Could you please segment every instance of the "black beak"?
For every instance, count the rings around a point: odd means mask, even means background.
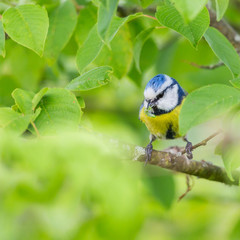
[[[147,108],[148,109],[150,104],[150,100],[149,102],[146,103],[148,103]]]
[[[151,106],[151,101],[148,101],[147,104],[147,108],[148,110],[149,106]]]

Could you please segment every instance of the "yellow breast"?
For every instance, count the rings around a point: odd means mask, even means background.
[[[145,108],[143,107],[140,112],[140,116],[139,116],[141,121],[144,122],[149,131],[154,135],[159,138],[176,138],[180,137],[179,132],[179,115],[181,108],[182,104],[178,106],[175,109],[168,113],[162,114],[155,117],[151,117],[146,114],[144,110]]]

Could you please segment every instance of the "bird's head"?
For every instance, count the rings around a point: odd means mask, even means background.
[[[180,86],[176,80],[168,76],[163,74],[159,74],[153,78],[148,82],[144,91],[144,102],[143,104],[145,109],[149,114],[158,115],[172,111],[173,109],[181,103],[184,96],[186,95],[184,91]]]

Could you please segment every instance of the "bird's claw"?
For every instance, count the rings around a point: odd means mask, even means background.
[[[188,141],[185,148],[188,159],[192,159],[193,158],[192,149],[192,143]]]
[[[147,163],[149,163],[147,162],[151,160],[152,152],[153,148],[152,143],[149,143],[147,146],[145,152],[146,150],[146,157],[147,157],[145,162],[145,166],[144,164],[145,167]]]

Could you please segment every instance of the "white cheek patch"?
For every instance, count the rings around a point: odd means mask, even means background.
[[[145,99],[154,99],[156,97],[156,93],[153,88],[149,87],[146,89],[145,88],[144,95]]]
[[[159,109],[166,111],[170,111],[176,107],[178,103],[178,87],[179,86],[175,85],[171,88],[167,89],[165,93],[164,94],[163,98],[159,99],[157,103],[158,110]]]
[[[173,83],[173,81],[168,75],[164,75],[165,77],[165,81],[157,91],[157,94],[161,93],[163,91]]]

